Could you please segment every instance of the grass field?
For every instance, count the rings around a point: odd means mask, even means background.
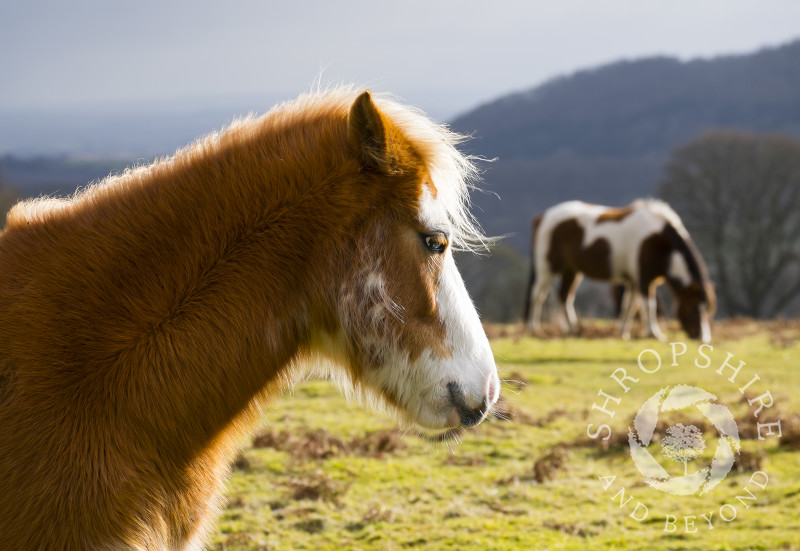
[[[213,539],[212,549],[532,549],[800,549],[800,323],[757,324],[741,320],[716,325],[710,368],[698,368],[707,360],[697,354],[697,343],[687,342],[687,352],[674,363],[669,345],[650,340],[623,341],[615,338],[517,339],[494,327],[492,344],[504,383],[504,399],[500,406],[510,420],[492,419],[467,432],[459,445],[431,444],[415,435],[395,433],[392,418],[347,402],[330,382],[311,379],[271,405],[260,435],[245,446],[228,486],[229,502]],[[646,485],[628,453],[627,431],[638,408],[659,389],[680,384],[700,387],[714,394],[736,416],[742,447],[732,470],[717,487],[702,496],[674,496]],[[705,452],[687,467],[690,472],[709,462],[717,443],[713,427],[704,427]],[[677,421],[703,423],[696,411],[685,410],[660,419],[657,435]],[[781,420],[782,437],[757,438],[757,422],[766,423]],[[620,367],[638,379],[626,394],[609,376]],[[609,423],[612,435],[607,442],[586,436],[588,423],[594,428]],[[775,404],[753,416],[760,402],[747,403],[769,390]],[[591,405],[604,406],[600,389],[620,400],[604,405],[615,417],[611,418]],[[643,367],[655,371],[655,353],[662,359],[661,369],[648,375],[637,366],[637,358],[644,349]],[[684,465],[659,458],[672,476],[684,474]],[[746,361],[731,384],[732,367],[716,373],[726,359],[734,367]],[[612,332],[598,321],[586,331],[597,336]],[[683,334],[672,326],[667,334],[679,341]],[[743,392],[738,391],[756,376],[760,377]],[[657,443],[647,449],[657,456]]]

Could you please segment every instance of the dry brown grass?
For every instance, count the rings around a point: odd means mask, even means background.
[[[366,523],[387,522],[392,523],[397,517],[397,512],[394,508],[383,505],[378,505],[372,504],[367,510],[362,517],[362,522]]]
[[[767,455],[762,449],[751,450],[741,449],[735,457],[734,462],[733,469],[739,472],[752,472],[762,470],[762,464]]]
[[[576,522],[544,521],[543,527],[564,533],[568,535],[583,537],[587,537],[596,535],[600,532],[597,529],[592,527],[581,521]]]
[[[789,319],[777,318],[773,320],[755,320],[750,318],[736,317],[713,322],[712,333],[715,339],[726,341],[740,340],[766,331],[773,346],[777,348],[787,348],[793,346],[800,338],[800,319]]]
[[[576,418],[577,414],[561,408],[554,409],[539,417],[534,416],[512,405],[505,395],[501,395],[492,409],[495,417],[500,419],[531,426],[542,427],[550,424],[561,417],[572,419]]]
[[[750,318],[734,317],[712,321],[711,333],[714,341],[734,341],[743,339],[766,331],[773,346],[777,348],[789,348],[800,340],[800,319],[791,319],[757,320]],[[568,337],[557,323],[545,323],[535,335],[520,324],[503,324],[485,323],[484,328],[489,339],[510,338],[518,339],[523,336],[531,336],[546,340]],[[600,339],[619,338],[619,326],[614,320],[603,320],[585,319],[580,321],[581,328],[578,337],[589,339]],[[678,335],[680,339],[687,339],[677,321],[672,319],[660,319],[661,327],[670,335]],[[634,330],[634,338],[641,328],[637,326]]]
[[[474,455],[465,455],[449,454],[442,463],[446,465],[468,467],[476,467],[486,465],[486,457]]]
[[[794,450],[800,450],[800,414],[796,413],[792,413],[792,414],[782,419],[781,427],[782,435],[779,441],[779,446]]]
[[[500,419],[523,424],[534,424],[536,420],[533,416],[517,408],[510,403],[506,396],[501,394],[498,400],[493,407],[492,410],[495,417]]]
[[[526,482],[535,481],[540,484],[554,479],[559,472],[566,470],[568,463],[569,453],[564,445],[560,445],[555,447],[548,453],[535,460],[531,469],[519,474],[514,474],[506,478],[497,481],[497,484],[501,486],[517,484],[521,482]]]
[[[318,460],[340,455],[355,455],[380,458],[386,454],[393,453],[405,447],[402,435],[396,431],[387,430],[371,432],[346,440],[335,436],[324,430],[310,430],[299,435],[286,430],[278,431],[270,428],[259,433],[253,440],[253,448],[271,448],[289,453],[293,458],[305,460],[310,459]]]
[[[559,447],[555,447],[552,451],[536,460],[533,467],[533,474],[536,481],[540,483],[553,479],[558,472],[566,469],[568,455],[566,449]]]
[[[523,336],[533,336],[540,339],[556,339],[568,336],[557,323],[544,323],[537,332],[533,333],[519,324],[500,324],[484,323],[484,329],[489,339],[508,338],[513,338],[517,339]],[[619,326],[610,320],[581,320],[579,337],[590,339],[611,338],[619,338]]]
[[[283,483],[291,489],[290,497],[294,500],[305,500],[330,502],[339,505],[340,499],[349,488],[351,484],[338,481],[333,479],[322,470],[318,469],[310,472],[296,474]]]

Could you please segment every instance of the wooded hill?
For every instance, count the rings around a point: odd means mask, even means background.
[[[455,130],[475,136],[466,146],[472,153],[498,160],[486,165],[485,189],[499,195],[475,194],[478,215],[486,230],[493,234],[515,234],[507,240],[518,251],[527,253],[529,221],[533,215],[558,202],[572,198],[609,204],[623,204],[636,197],[652,195],[662,174],[663,165],[673,148],[711,129],[732,128],[785,133],[800,136],[800,39],[784,46],[762,50],[752,54],[683,61],[665,57],[622,61],[561,77],[534,88],[504,96],[460,116],[451,123]]]

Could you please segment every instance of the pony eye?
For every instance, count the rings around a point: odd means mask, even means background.
[[[436,233],[434,234],[420,234],[426,247],[431,253],[440,254],[444,253],[448,245],[447,236],[442,233]]]

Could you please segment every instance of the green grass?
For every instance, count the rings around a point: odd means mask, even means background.
[[[433,445],[413,435],[396,436],[385,453],[366,453],[354,443],[370,434],[395,427],[392,419],[347,402],[329,382],[312,380],[272,403],[264,427],[278,437],[276,447],[244,448],[245,467],[235,470],[228,485],[229,503],[219,521],[211,549],[437,549],[486,550],[620,548],[637,549],[800,549],[800,450],[774,440],[743,440],[743,449],[753,463],[731,472],[719,486],[704,496],[672,496],[646,486],[623,445],[606,449],[586,436],[587,423],[601,424],[609,419],[591,408],[600,389],[621,398],[611,425],[616,439],[626,431],[633,415],[647,398],[666,385],[689,384],[709,390],[742,419],[753,414],[738,389],[757,373],[761,379],[747,390],[751,398],[768,388],[777,401],[761,418],[781,418],[785,435],[799,440],[800,384],[800,347],[796,341],[776,343],[765,329],[715,341],[710,369],[693,367],[693,343],[677,367],[671,367],[670,346],[650,340],[582,339],[544,340],[504,338],[492,342],[502,377],[526,380],[529,384],[519,391],[506,384],[505,394],[514,419],[510,422],[494,420],[469,431],[452,450],[444,445]],[[757,499],[747,509],[737,501],[755,468],[770,476],[765,490],[749,484]],[[638,353],[648,347],[662,355],[663,366],[656,374],[644,375],[635,364]],[[715,372],[728,352],[746,363],[734,384]],[[641,379],[625,395],[608,376],[620,366]],[[649,508],[648,518],[641,523],[628,516],[637,500]],[[728,523],[719,519],[720,506],[735,504],[738,518]],[[623,507],[612,498],[622,486],[634,499]],[[664,514],[676,515],[676,532],[665,532]],[[684,515],[695,515],[696,533],[685,533]],[[548,460],[540,461],[539,482],[533,465],[550,453],[551,467],[542,469]],[[617,476],[607,492],[598,476]],[[712,531],[699,515],[713,510]]]

